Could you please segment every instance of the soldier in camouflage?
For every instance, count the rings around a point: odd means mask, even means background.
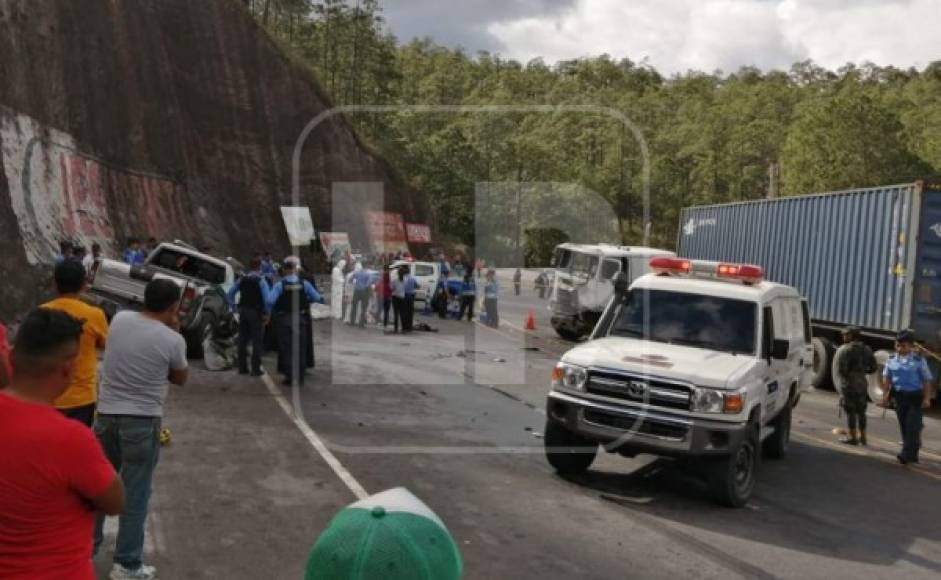
[[[868,385],[867,375],[877,371],[876,360],[870,348],[861,341],[859,330],[854,327],[846,327],[842,333],[845,349],[840,358],[838,372],[843,381],[843,387],[841,404],[847,416],[848,428],[848,435],[842,442],[852,445],[867,445],[866,434],[867,421],[866,412],[868,401],[867,389]]]

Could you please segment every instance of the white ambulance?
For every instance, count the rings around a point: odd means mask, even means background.
[[[575,474],[588,470],[601,445],[605,451],[631,457],[642,452],[675,458],[701,468],[717,500],[729,506],[742,507],[751,495],[762,452],[769,457],[783,458],[788,448],[792,409],[810,380],[813,357],[807,304],[794,288],[764,281],[762,269],[753,265],[727,264],[659,256],[650,260],[651,273],[631,283],[622,275],[615,280],[615,293],[588,341],[566,352],[553,370],[552,389],[548,397],[545,442],[548,461],[561,474]]]

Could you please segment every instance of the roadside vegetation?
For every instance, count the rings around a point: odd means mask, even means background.
[[[645,62],[601,56],[557,63],[512,61],[493,54],[446,48],[427,38],[402,44],[387,30],[378,0],[245,0],[248,7],[267,30],[314,71],[335,104],[368,105],[598,105],[624,112],[642,131],[651,155],[652,245],[673,247],[679,210],[691,204],[732,202],[766,197],[898,183],[941,173],[941,60],[919,70],[850,63],[833,72],[808,61],[794,64],[788,71],[692,71],[667,77]],[[643,155],[633,134],[608,116],[581,113],[425,114],[402,112],[350,116],[362,138],[376,146],[413,188],[430,196],[436,230],[464,243],[474,243],[475,218],[512,221],[517,231],[542,232],[541,224],[564,218],[571,204],[545,204],[546,188],[536,188],[501,207],[475,208],[475,192],[480,182],[573,183],[597,193],[611,205],[622,243],[638,243],[643,237],[642,209]],[[519,243],[516,235],[503,240],[507,248]]]

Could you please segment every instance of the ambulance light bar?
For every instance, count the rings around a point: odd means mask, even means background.
[[[657,257],[650,260],[650,267],[653,272],[663,275],[689,275],[706,278],[718,278],[741,281],[747,284],[752,284],[760,282],[764,279],[764,273],[762,268],[758,266],[747,264],[720,263],[707,261],[696,261],[683,258],[663,257]]]

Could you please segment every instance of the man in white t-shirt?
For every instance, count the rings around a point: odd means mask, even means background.
[[[145,524],[153,474],[159,455],[159,436],[164,403],[168,390],[168,382],[183,386],[188,376],[185,339],[179,334],[178,309],[181,291],[176,284],[168,280],[153,280],[145,288],[144,312],[122,311],[115,316],[111,324],[108,343],[104,355],[95,432],[108,458],[121,476],[127,491],[127,507],[120,517],[113,567],[110,576],[112,580],[135,579],[151,580],[156,575],[155,568],[142,563]],[[103,517],[99,517],[95,533],[95,553],[102,542]]]

